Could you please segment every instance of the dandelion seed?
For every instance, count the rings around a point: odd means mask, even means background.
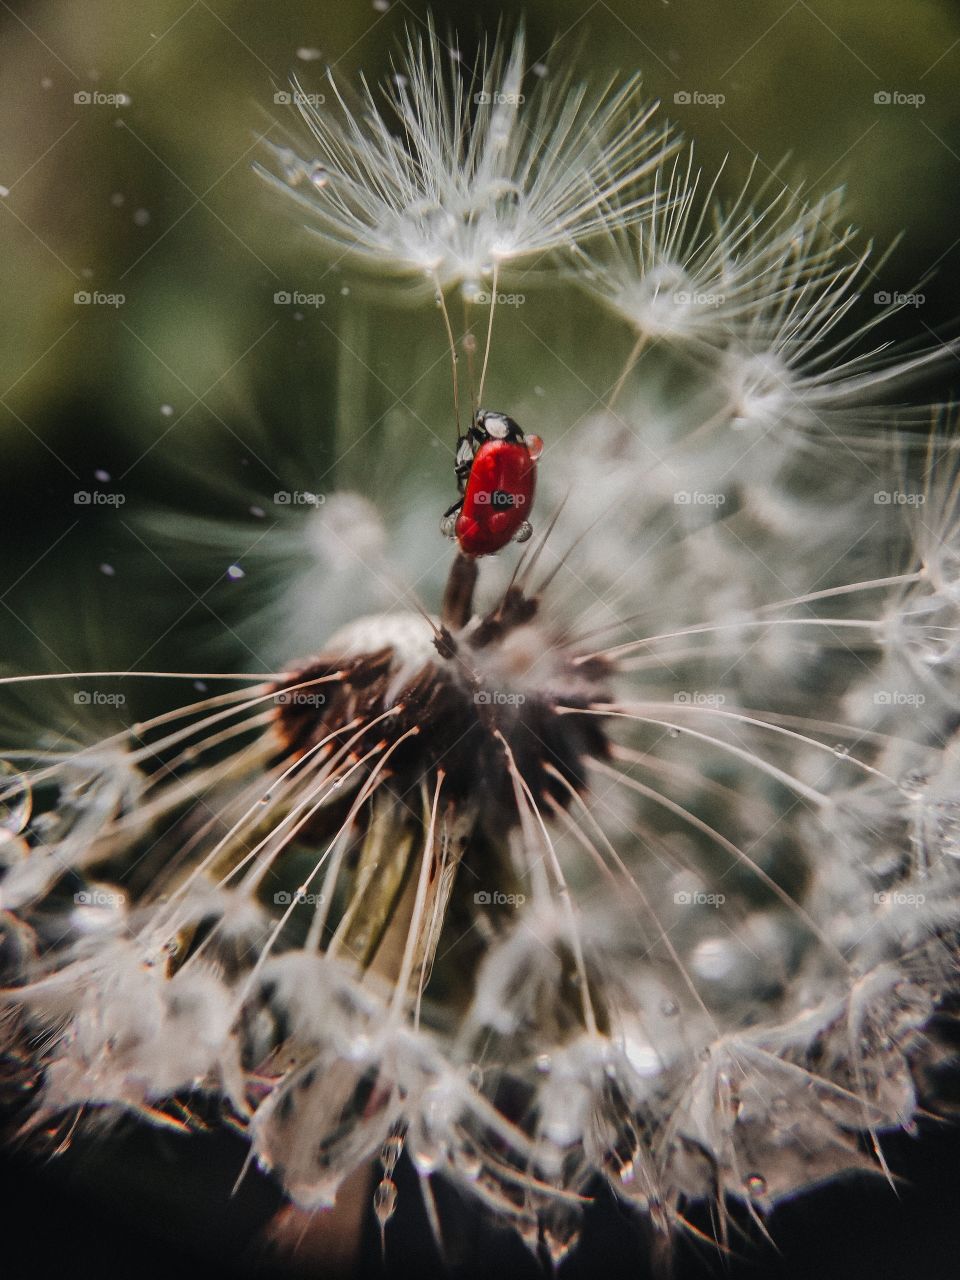
[[[649,127],[654,108],[639,106],[636,82],[598,95],[565,79],[523,94],[524,42],[520,35],[506,54],[498,46],[472,76],[464,76],[431,27],[426,38],[410,35],[400,71],[383,91],[383,106],[364,82],[361,107],[355,111],[331,74],[328,78],[333,104],[315,108],[297,86],[299,106],[318,148],[314,158],[298,157],[288,148],[271,148],[279,176],[260,171],[310,213],[310,224],[330,250],[347,253],[371,267],[419,275],[436,287],[481,281],[514,262],[560,250],[607,229],[612,216],[625,223],[639,216],[647,200],[637,192],[637,184],[658,162],[669,145],[668,132]],[[324,177],[306,194],[291,177],[291,163]]]

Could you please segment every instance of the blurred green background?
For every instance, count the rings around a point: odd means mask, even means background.
[[[385,76],[407,25],[422,29],[429,6],[382,0],[322,5],[278,0],[154,0],[126,7],[102,0],[13,3],[0,8],[3,72],[0,82],[0,276],[5,304],[0,315],[0,445],[5,553],[0,570],[2,654],[35,670],[83,663],[83,649],[103,663],[183,666],[183,629],[224,614],[231,585],[220,572],[196,583],[130,532],[142,507],[227,515],[256,527],[240,492],[270,493],[283,478],[370,488],[371,478],[404,451],[446,479],[449,460],[419,423],[447,412],[448,376],[442,334],[431,307],[390,306],[382,290],[343,267],[329,269],[295,215],[251,173],[259,134],[277,138],[298,124],[292,110],[274,100],[295,70],[308,90],[321,87],[326,63],[347,80]],[[734,191],[757,153],[762,173],[788,156],[787,177],[802,176],[816,192],[845,182],[851,215],[881,246],[906,233],[873,282],[879,290],[908,291],[924,276],[924,304],[897,317],[894,330],[924,340],[949,330],[955,319],[960,195],[960,9],[950,0],[633,0],[543,0],[524,6],[531,61],[564,68],[572,61],[598,77],[641,70],[649,92],[696,141],[708,169],[730,154],[725,189]],[[590,408],[590,351],[583,352],[582,299],[562,308],[536,300],[490,370],[500,404],[540,383],[562,414]],[[476,0],[437,9],[441,32],[453,31],[469,64],[482,37],[521,13]],[[535,337],[539,325],[578,337],[585,367],[571,373],[547,361]],[[293,289],[324,294],[323,307],[277,306],[274,293]],[[73,493],[96,488],[123,496],[123,505],[77,506]],[[112,301],[76,302],[86,292]]]

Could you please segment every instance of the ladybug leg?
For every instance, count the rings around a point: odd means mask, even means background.
[[[442,519],[445,520],[454,515],[459,513],[462,508],[464,499],[461,497],[444,512]]]

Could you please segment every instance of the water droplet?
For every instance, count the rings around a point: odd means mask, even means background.
[[[309,173],[309,180],[316,190],[322,190],[327,184],[329,180],[329,171],[321,164],[318,161],[311,166]]]
[[[265,512],[263,508],[256,505],[249,506],[249,513],[257,518],[264,518]]]
[[[319,60],[322,55],[319,49],[312,47],[299,47],[296,52],[297,59],[307,62]]]
[[[115,576],[115,568],[111,565],[107,563],[101,563],[99,566],[99,571],[106,576],[111,577]]]
[[[110,198],[110,202],[113,207],[120,207],[123,205],[125,198],[122,192],[114,192]]]
[[[10,193],[9,189],[5,186],[0,186],[0,198],[6,198]]]
[[[548,1074],[552,1068],[552,1062],[549,1054],[544,1053],[537,1056],[535,1063],[536,1071],[542,1074]]]
[[[664,998],[660,1003],[660,1012],[665,1017],[671,1017],[676,1016],[679,1012],[679,1003],[671,998]]]
[[[350,287],[345,285],[341,287],[340,292],[341,296],[345,296],[345,297],[350,295]]]
[[[95,479],[102,483],[106,483],[110,481],[110,473],[103,469],[96,469],[94,472]]]
[[[680,732],[679,728],[672,727],[667,730],[667,736],[675,739],[680,737]]]
[[[745,1187],[751,1197],[758,1198],[762,1197],[766,1194],[767,1188],[767,1183],[765,1178],[759,1174],[754,1173],[748,1176],[745,1180]]]
[[[375,11],[383,13],[389,9],[389,0],[372,0],[372,6]]]
[[[149,223],[151,215],[147,209],[143,208],[138,208],[133,215],[133,223],[139,227],[144,227]]]
[[[226,575],[229,579],[234,581],[242,579],[245,575],[245,571],[237,564],[230,565],[226,571]]]
[[[32,808],[32,794],[27,779],[5,761],[0,761],[0,831],[16,836],[27,826]]]
[[[160,411],[161,415],[168,417],[172,416],[174,412],[173,406],[169,404],[164,404],[160,406]]]
[[[480,1157],[474,1150],[464,1149],[459,1152],[459,1158],[457,1162],[459,1169],[465,1177],[471,1181],[476,1181],[482,1171],[482,1161]]]
[[[532,65],[531,70],[538,78],[543,78],[547,75],[548,69],[546,65],[540,61]]]
[[[435,1170],[439,1162],[440,1157],[438,1148],[432,1143],[423,1139],[412,1152],[413,1163],[420,1174],[429,1175]]]
[[[392,1180],[385,1178],[379,1184],[375,1190],[373,1200],[375,1213],[382,1228],[392,1216],[396,1210],[397,1192],[396,1185]]]
[[[841,759],[847,758],[849,755],[850,746],[843,744],[838,744],[834,746],[833,751],[834,755]]]
[[[380,1161],[386,1174],[392,1174],[402,1152],[404,1141],[403,1136],[399,1134],[392,1134],[383,1143],[380,1153]]]

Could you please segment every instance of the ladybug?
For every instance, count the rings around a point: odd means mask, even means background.
[[[455,471],[461,497],[444,515],[440,527],[447,536],[456,537],[462,554],[475,557],[494,554],[512,540],[523,543],[532,535],[532,527],[527,519],[534,500],[537,461],[543,449],[542,439],[534,435],[525,435],[517,423],[505,414],[480,409],[467,432],[458,438]]]

